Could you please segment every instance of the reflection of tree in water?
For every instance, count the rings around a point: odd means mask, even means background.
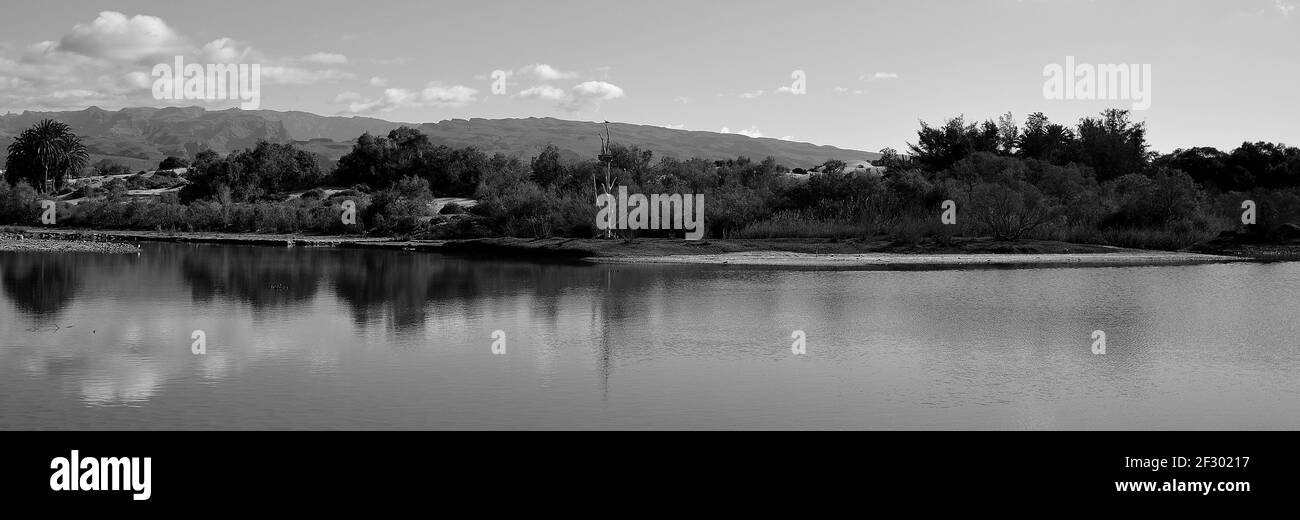
[[[181,271],[196,301],[205,302],[219,296],[248,304],[255,312],[273,308],[288,307],[311,301],[317,293],[319,280],[323,272],[322,257],[319,252],[301,248],[231,247],[202,247],[182,256]]]
[[[30,314],[39,322],[56,320],[60,313],[73,299],[83,284],[77,261],[85,255],[67,255],[40,253],[14,253],[5,255],[0,266],[0,278],[3,282],[3,291],[20,311]]]
[[[421,253],[387,252],[352,250],[331,251],[330,269],[327,274],[334,292],[351,307],[354,322],[360,326],[374,325],[389,316],[394,327],[400,330],[421,326],[426,321],[429,303],[441,301],[459,302],[467,306],[478,304],[477,297],[493,290],[479,274],[481,267],[467,262]]]
[[[603,282],[598,272],[589,267],[528,262],[457,258],[421,253],[355,250],[322,250],[330,259],[325,275],[335,293],[351,307],[355,324],[369,327],[389,317],[394,328],[401,330],[423,325],[436,304],[453,305],[457,313],[472,312],[479,308],[510,303],[523,294],[530,299],[530,308],[552,324],[559,318],[561,296],[574,291],[599,288]]]

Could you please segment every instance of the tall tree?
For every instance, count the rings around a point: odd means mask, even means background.
[[[1041,159],[1054,163],[1062,164],[1068,162],[1072,157],[1076,138],[1073,132],[1062,125],[1051,123],[1047,117],[1040,111],[1029,115],[1024,129],[1015,140],[1016,155],[1023,158]]]
[[[49,119],[45,119],[22,132],[7,148],[6,180],[14,184],[19,180],[27,180],[30,184],[41,186],[44,192],[53,192],[61,188],[67,177],[74,174],[87,166],[89,159],[88,151],[66,123]]]
[[[942,127],[932,127],[922,121],[922,128],[918,132],[918,140],[916,144],[907,143],[911,153],[921,167],[929,171],[936,172],[948,169],[957,162],[977,152],[998,153],[1000,137],[998,124],[990,120],[982,123],[966,123],[962,115],[948,120]]]
[[[1098,180],[1105,181],[1132,173],[1143,173],[1149,165],[1148,145],[1145,139],[1145,123],[1132,123],[1129,119],[1129,110],[1108,109],[1097,118],[1085,118],[1081,120],[1077,130],[1080,161],[1093,167],[1096,172]]]

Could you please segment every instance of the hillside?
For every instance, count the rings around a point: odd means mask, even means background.
[[[364,132],[383,134],[403,124],[365,117],[322,116],[305,112],[243,111],[236,109],[209,111],[199,107],[133,108],[111,111],[93,107],[79,111],[55,112],[27,112],[0,116],[0,150],[17,134],[41,119],[50,118],[68,123],[84,140],[92,155],[92,163],[106,157],[140,170],[151,167],[167,156],[191,157],[206,148],[223,154],[255,145],[260,139],[278,143],[293,142],[334,162],[351,149],[351,141]],[[679,130],[643,125],[613,123],[609,126],[614,141],[653,150],[657,156],[718,159],[742,156],[758,159],[771,156],[789,167],[811,167],[830,159],[856,161],[876,159],[879,154],[768,138],[750,138],[742,135]],[[487,152],[530,157],[549,143],[567,151],[571,158],[594,157],[600,149],[599,133],[603,132],[603,124],[546,118],[519,119],[461,119],[415,125],[435,143],[458,147],[474,146]]]

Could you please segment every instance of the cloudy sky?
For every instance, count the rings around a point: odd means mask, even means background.
[[[1231,147],[1246,139],[1300,143],[1300,59],[1300,0],[1157,0],[1137,2],[1096,0],[806,1],[432,1],[342,2],[327,8],[321,1],[115,2],[10,0],[0,11],[0,112],[167,105],[151,95],[153,64],[171,62],[176,54],[201,63],[256,63],[262,66],[262,108],[422,122],[464,117],[545,117],[615,121],[783,138],[860,149],[900,148],[915,135],[918,119],[933,122],[958,114],[983,120],[1011,110],[1020,122],[1033,110],[1069,123],[1108,107],[1129,107],[1130,101],[1045,100],[1043,68],[1072,56],[1083,64],[1151,64],[1151,108],[1134,115],[1149,124],[1151,141],[1158,150],[1201,145]],[[493,93],[493,71],[508,72],[505,94]],[[792,72],[805,73],[806,93],[795,96]],[[209,103],[219,109],[235,102]]]

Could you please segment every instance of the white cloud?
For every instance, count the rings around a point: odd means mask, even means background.
[[[431,107],[448,108],[460,107],[476,101],[477,90],[463,86],[446,87],[436,83],[432,83],[419,91],[396,88],[389,88],[378,98],[366,100],[354,92],[345,92],[336,97],[335,102],[348,103],[347,112],[355,114],[390,112],[399,108],[410,108]]]
[[[141,71],[133,71],[128,73],[127,73],[125,77],[128,84],[137,89],[147,89],[151,88],[154,80],[154,78],[148,74]]]
[[[734,131],[727,127],[723,127],[719,132],[725,134],[733,134],[743,135],[752,138],[759,138],[764,136],[760,129],[755,126],[749,127],[751,128]]]
[[[530,99],[538,99],[554,101],[564,100],[569,94],[562,89],[547,85],[537,85],[524,90],[519,93],[519,98]]]
[[[88,56],[123,61],[139,61],[183,52],[187,46],[182,38],[159,17],[140,15],[129,17],[122,13],[113,11],[102,11],[95,20],[88,24],[78,24],[58,42],[59,49]]]
[[[303,61],[325,65],[340,65],[348,63],[347,57],[343,54],[319,52],[302,57]]]
[[[552,81],[575,78],[579,75],[574,72],[568,72],[559,70],[547,64],[539,63],[523,66],[518,70],[522,74],[532,75],[542,81]]]
[[[574,95],[582,98],[602,100],[610,100],[625,97],[624,89],[612,84],[602,81],[588,81],[578,85],[573,88]]]
[[[682,104],[688,104],[692,102],[691,98],[683,96],[678,96],[673,99],[674,102]]]
[[[203,61],[210,63],[220,63],[224,64],[244,62],[248,58],[252,57],[253,50],[249,44],[229,38],[219,38],[204,45],[200,51]]]
[[[152,97],[152,69],[155,64],[171,64],[178,55],[189,64],[242,63],[261,65],[263,85],[301,85],[355,78],[351,72],[329,64],[342,65],[347,58],[321,53],[307,57],[268,57],[246,42],[224,37],[199,45],[179,33],[159,17],[143,15],[130,16],[114,11],[103,11],[91,22],[78,24],[61,37],[24,46],[0,43],[0,70],[5,79],[0,90],[0,110],[58,110],[81,109],[94,104],[108,108],[139,105],[196,104],[217,107],[234,106],[238,100],[194,100],[158,101]]]
[[[578,84],[571,89],[569,98],[562,102],[559,108],[572,112],[599,105],[603,101],[612,100],[625,97],[625,93],[622,88],[610,83],[602,81],[589,81]]]
[[[597,107],[601,102],[625,97],[625,92],[621,87],[604,81],[587,81],[574,86],[567,92],[559,88],[548,85],[537,85],[520,92],[519,97],[525,99],[537,99],[555,102],[557,109],[570,112],[575,112],[589,108]]]
[[[1288,17],[1296,11],[1298,6],[1291,1],[1285,0],[1274,0],[1274,6],[1284,17]]]
[[[428,105],[442,107],[458,107],[476,101],[477,90],[469,87],[461,86],[446,87],[434,85],[428,87],[421,91],[421,102]]]
[[[368,82],[370,86],[379,87],[386,87],[388,84],[388,80],[385,78],[377,76],[370,78]]]

